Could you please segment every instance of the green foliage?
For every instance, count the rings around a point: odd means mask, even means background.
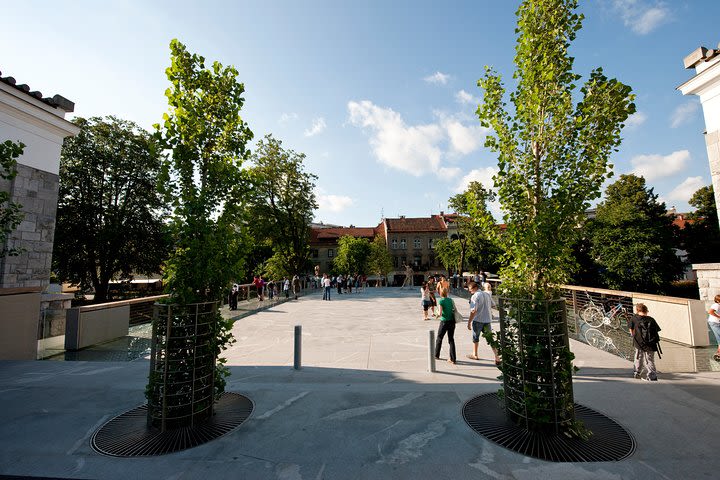
[[[458,271],[462,272],[465,268],[466,260],[475,270],[480,269],[488,270],[493,265],[497,265],[500,253],[498,246],[497,230],[494,219],[488,207],[487,203],[495,200],[495,195],[490,189],[485,189],[480,182],[472,181],[465,191],[450,198],[448,202],[450,208],[458,214],[454,219],[458,232],[458,238],[455,245],[449,250],[443,245],[444,255],[452,255],[453,250],[459,250],[459,259],[456,263]]]
[[[696,210],[687,217],[689,221],[681,233],[684,248],[688,253],[688,260],[692,263],[720,263],[720,230],[718,224],[718,218],[713,187],[712,185],[701,188],[695,192],[689,202]]]
[[[21,249],[15,248],[10,248],[7,242],[9,236],[16,227],[22,222],[24,215],[21,211],[22,205],[16,202],[11,201],[11,196],[9,191],[0,191],[0,258],[7,256],[15,256],[21,253]],[[0,143],[0,179],[7,181],[12,181],[17,174],[17,159],[23,152],[25,145],[21,142],[15,143],[9,140]]]
[[[308,266],[310,253],[309,246],[310,225],[314,211],[317,207],[314,192],[314,183],[317,177],[302,170],[305,154],[283,149],[281,141],[269,135],[259,142],[252,158],[253,167],[249,171],[253,189],[244,199],[248,207],[249,225],[255,237],[265,239],[271,245],[275,255],[274,263],[282,262],[281,270],[293,275],[303,273]]]
[[[101,303],[107,299],[109,281],[115,279],[130,279],[133,273],[151,274],[158,272],[169,251],[169,235],[160,217],[163,204],[156,187],[162,157],[156,141],[145,131],[133,123],[113,117],[84,119],[79,117],[73,121],[80,129],[80,134],[65,140],[61,154],[59,194],[53,258],[53,268],[61,280],[80,286],[84,290],[91,288],[95,290],[95,302]]]
[[[478,84],[484,91],[484,99],[477,112],[483,126],[492,128],[494,133],[486,138],[486,146],[498,154],[498,173],[494,179],[508,228],[502,237],[509,264],[501,271],[504,289],[518,295],[554,295],[553,285],[564,284],[575,266],[571,251],[584,212],[599,195],[602,184],[610,175],[609,155],[621,144],[620,132],[624,122],[635,110],[630,87],[605,76],[601,68],[594,69],[581,90],[581,101],[573,105],[573,95],[579,75],[572,72],[573,59],[568,52],[584,17],[575,13],[577,0],[526,0],[518,8],[518,36],[515,61],[517,68],[513,77],[517,82],[517,89],[509,95],[514,108],[513,118],[508,112],[501,78],[489,66]]]
[[[607,188],[604,201],[598,205],[595,219],[589,223],[588,228],[591,241],[592,256],[600,267],[600,279],[607,288],[648,293],[664,293],[671,282],[682,273],[682,264],[675,254],[674,249],[677,244],[677,228],[672,224],[673,218],[666,214],[665,204],[658,202],[652,188],[646,187],[645,179],[634,175],[621,175],[619,179]]]
[[[365,238],[358,238],[348,235],[338,238],[337,254],[333,261],[334,267],[340,272],[344,274],[354,274],[359,273],[364,274],[368,272],[368,263],[372,250],[371,243]]]
[[[374,239],[370,244],[370,252],[367,263],[367,272],[385,278],[389,272],[393,269],[393,261],[384,238],[377,234]]]
[[[216,61],[206,69],[204,56],[189,53],[184,45],[175,39],[170,44],[172,65],[165,71],[171,86],[165,92],[170,108],[161,125],[156,125],[162,146],[171,153],[163,163],[160,189],[171,209],[170,221],[175,241],[175,247],[166,265],[166,284],[173,301],[183,304],[219,300],[237,269],[233,236],[238,233],[234,225],[235,216],[227,212],[229,208],[239,203],[247,186],[247,179],[240,167],[247,156],[245,144],[252,139],[252,133],[239,114],[244,103],[244,85],[237,81],[238,72],[233,66],[225,67]]]
[[[248,155],[244,146],[254,136],[240,115],[244,100],[244,84],[237,82],[238,72],[233,66],[225,67],[216,62],[206,69],[204,56],[189,53],[182,42],[171,40],[171,66],[165,71],[172,86],[165,91],[169,107],[162,124],[156,125],[158,140],[170,154],[163,163],[159,188],[170,208],[170,223],[175,244],[165,269],[166,288],[171,296],[169,302],[182,307],[199,302],[220,301],[232,278],[239,272],[239,255],[246,249],[242,244],[246,232],[240,223],[239,205],[248,185],[248,179],[241,167]],[[214,382],[216,395],[222,392],[228,372],[218,355],[233,341],[230,331],[231,322],[224,321],[217,308],[208,320],[212,336],[212,356],[207,359],[215,370]],[[163,395],[183,395],[182,385],[173,385],[173,391],[159,392]],[[189,316],[180,320],[190,325],[195,321]],[[154,397],[150,404],[157,405],[160,399]],[[182,368],[197,368],[188,364]]]
[[[453,269],[457,271],[461,271],[462,257],[463,259],[462,250],[462,245],[460,239],[454,240],[442,238],[434,242],[434,250],[438,258],[445,268],[449,270]]]

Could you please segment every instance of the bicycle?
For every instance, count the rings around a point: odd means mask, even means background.
[[[599,330],[595,328],[587,328],[584,332],[584,337],[587,344],[594,347],[614,354],[627,359],[627,356],[620,351],[611,338],[606,336]]]
[[[588,305],[580,312],[580,316],[590,327],[600,327],[603,325],[607,325],[615,329],[625,329],[630,316],[627,310],[620,301],[607,312],[603,306],[595,304],[588,292],[585,292],[589,300]]]

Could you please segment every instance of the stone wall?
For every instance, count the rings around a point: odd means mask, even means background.
[[[720,263],[713,263],[709,264],[693,264],[692,268],[696,271],[697,275],[700,300],[704,301],[708,307],[713,302],[714,296],[720,294]]]
[[[24,252],[17,256],[11,256],[0,259],[0,288],[40,287],[44,288],[49,284],[59,185],[59,176],[54,174],[24,165],[17,164],[18,175],[12,181],[0,180],[0,189],[10,191],[13,201],[21,204],[24,218],[21,224],[12,232],[8,241],[10,247],[23,248]]]

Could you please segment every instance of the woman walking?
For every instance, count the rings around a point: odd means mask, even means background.
[[[447,332],[449,347],[449,357],[448,362],[454,365],[456,364],[456,351],[454,339],[455,325],[455,318],[454,314],[455,306],[453,300],[447,297],[448,293],[447,289],[441,289],[440,292],[441,299],[438,301],[440,320],[435,347],[435,358],[439,360],[443,338]]]
[[[421,289],[421,304],[423,309],[424,315],[424,320],[428,320],[428,309],[432,306],[432,302],[430,294],[429,286],[428,286],[427,282],[423,282]]]

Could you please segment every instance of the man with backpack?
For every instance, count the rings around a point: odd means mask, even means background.
[[[649,381],[657,381],[657,373],[654,361],[655,352],[658,352],[659,359],[662,351],[659,345],[659,332],[661,329],[653,317],[648,316],[648,309],[646,305],[640,303],[635,306],[636,314],[629,320],[628,324],[635,348],[634,367],[634,378],[641,378],[644,369],[647,369],[647,376],[642,378]]]

